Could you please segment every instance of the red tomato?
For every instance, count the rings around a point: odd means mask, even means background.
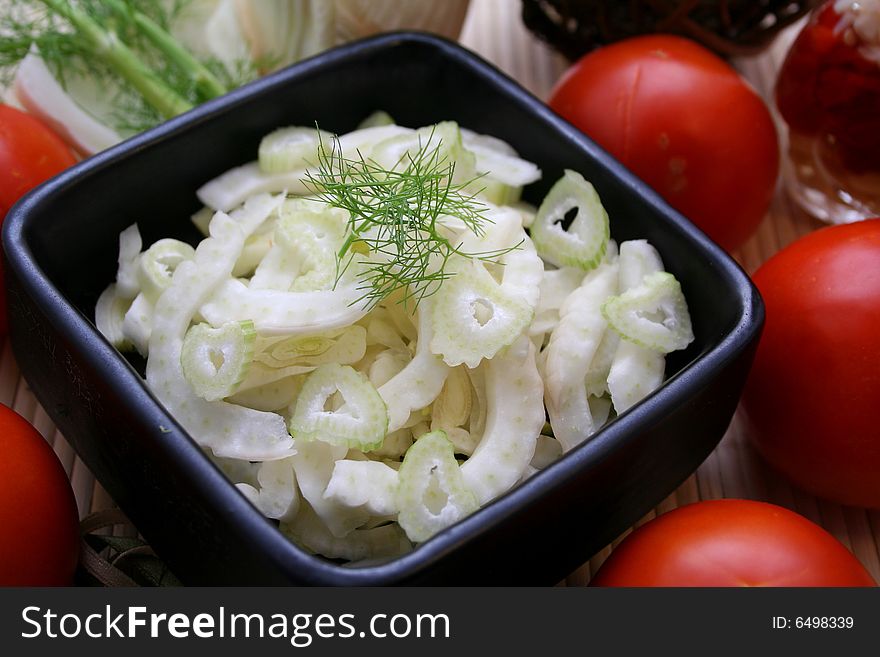
[[[880,317],[880,219],[821,229],[791,244],[765,263],[753,277],[766,305],[766,323],[743,399],[743,407],[753,441],[768,461],[802,488],[840,503],[880,509]]]
[[[28,191],[75,163],[76,159],[69,149],[59,137],[36,118],[6,105],[0,105],[0,224],[14,203]],[[0,335],[4,335],[7,329],[6,310],[6,294],[2,266],[0,266]]]
[[[728,586],[875,586],[874,580],[857,559],[839,542],[823,529],[796,513],[775,505],[745,500],[717,500],[697,503],[678,508],[657,518],[637,529],[620,544],[606,561],[591,582],[592,586],[673,586],[677,587]]]
[[[731,250],[741,245],[756,229],[769,207],[778,171],[779,155],[775,127],[766,105],[732,68],[708,50],[688,40],[663,34],[625,40],[599,49],[583,57],[564,75],[550,96],[549,106],[600,144],[723,247]]]
[[[25,420],[6,406],[0,405],[0,434],[3,455],[0,459],[0,586],[61,586],[71,584],[77,563],[79,550],[78,513],[74,497],[66,474],[52,449],[41,435]]]

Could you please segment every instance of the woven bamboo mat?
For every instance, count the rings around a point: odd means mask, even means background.
[[[792,487],[768,469],[749,445],[741,422],[737,416],[718,447],[692,476],[636,525],[679,506],[704,499],[746,498],[771,502],[790,508],[826,528],[854,553],[879,582],[880,578],[880,512],[841,506],[820,500]],[[461,39],[464,44],[501,68],[537,96],[544,100],[567,63],[529,34],[520,21],[518,0],[472,0],[471,8]],[[55,427],[21,378],[9,346],[5,343],[0,360],[0,401],[30,420],[54,448],[69,475],[81,515],[113,507],[113,502]],[[749,274],[774,253],[800,236],[818,228],[820,224],[801,213],[779,192],[759,232],[735,255]],[[772,86],[778,66],[794,33],[790,29],[765,55],[737,62],[739,68],[761,93],[767,95]],[[566,578],[562,585],[579,586],[586,584],[623,535]]]

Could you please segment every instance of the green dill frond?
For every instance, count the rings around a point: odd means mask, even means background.
[[[239,87],[260,77],[258,64],[247,60],[238,59],[231,63],[231,67],[220,60],[211,58],[203,60],[203,64],[229,89],[234,89]]]
[[[191,4],[192,0],[176,0],[170,3],[166,0],[124,0],[126,4],[137,10],[147,16],[158,24],[164,29],[170,31],[172,23],[178,18],[187,6]]]
[[[57,63],[66,61],[75,66],[81,64],[80,59],[83,50],[70,30],[65,31],[56,17],[42,7],[18,0],[12,0],[4,9],[3,20],[0,24],[0,79],[6,87],[11,83],[17,65],[28,53],[33,46],[37,47],[41,53],[45,53],[44,58],[59,79]]]
[[[163,119],[162,115],[153,107],[146,102],[139,94],[133,93],[130,88],[124,87],[115,90],[111,104],[112,110],[108,116],[116,131],[124,135],[135,134],[149,129],[161,123]]]
[[[442,282],[455,274],[447,267],[454,256],[493,262],[512,249],[475,253],[461,251],[461,239],[444,227],[444,220],[456,220],[477,236],[484,235],[488,207],[472,194],[465,191],[474,181],[455,182],[455,162],[447,159],[438,142],[429,139],[414,153],[408,153],[394,167],[386,168],[360,154],[355,158],[346,157],[340,150],[338,139],[334,139],[329,151],[320,141],[316,169],[306,173],[306,183],[322,201],[333,207],[345,209],[349,215],[349,236],[337,255],[337,283],[353,264],[358,264],[359,289],[371,308],[399,291],[402,303],[418,303],[438,290]],[[365,258],[355,245],[364,245],[370,254]]]

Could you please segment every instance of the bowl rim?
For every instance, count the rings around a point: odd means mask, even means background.
[[[214,498],[241,525],[239,530],[253,548],[271,560],[279,571],[310,583],[328,585],[378,585],[411,580],[484,531],[499,524],[607,458],[633,435],[633,428],[656,422],[703,387],[705,376],[736,359],[759,335],[765,314],[759,293],[741,267],[722,249],[601,148],[499,69],[457,43],[423,32],[401,31],[378,35],[336,47],[250,83],[78,163],[24,196],[10,211],[3,224],[3,250],[21,286],[69,343],[86,347],[81,355],[91,368],[118,387],[151,437],[178,466],[192,474],[206,498]],[[548,124],[576,149],[594,159],[687,237],[728,283],[740,308],[739,320],[727,335],[668,379],[658,390],[562,458],[469,516],[405,554],[379,564],[349,568],[312,555],[286,537],[241,495],[159,402],[129,362],[99,334],[92,321],[67,300],[37,262],[27,240],[29,220],[57,194],[87,178],[98,175],[152,145],[173,138],[236,107],[258,101],[275,88],[335,65],[390,48],[413,45],[436,53],[464,67],[529,112],[534,120]]]

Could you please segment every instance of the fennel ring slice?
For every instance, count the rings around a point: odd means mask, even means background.
[[[165,238],[159,240],[149,247],[141,256],[137,273],[137,278],[141,289],[151,302],[155,302],[165,289],[170,286],[174,270],[181,262],[195,258],[195,251],[192,246],[182,241],[170,238]]]
[[[209,401],[218,401],[234,393],[246,376],[252,361],[256,332],[252,321],[230,322],[218,328],[214,328],[204,323],[194,325],[187,332],[184,339],[181,354],[181,363],[184,375],[198,396]]]
[[[364,375],[350,367],[331,362],[319,367],[307,377],[296,403],[289,425],[292,435],[299,440],[317,440],[334,445],[367,451],[381,447],[388,428],[388,413],[384,402],[376,389]],[[342,405],[337,408],[332,408],[336,392],[342,397]]]
[[[471,260],[442,286],[436,295],[433,311],[434,319],[434,332],[431,342],[431,351],[441,356],[448,366],[456,366],[463,363],[472,368],[477,367],[484,358],[491,359],[503,348],[510,345],[527,328],[533,317],[533,309],[525,300],[498,284],[482,264]]]
[[[594,187],[577,172],[566,170],[564,176],[556,182],[541,204],[531,228],[531,237],[540,256],[558,267],[574,266],[588,271],[598,266],[604,257],[610,236],[609,218]]]
[[[422,542],[480,508],[477,499],[467,487],[462,473],[454,455],[454,449],[443,431],[438,430],[421,436],[406,453],[399,471],[398,496],[399,509],[398,522],[412,542]]]
[[[646,348],[663,353],[684,349],[694,338],[690,316],[680,284],[672,274],[665,272],[656,272],[645,277],[641,285],[631,288],[620,295],[608,299],[602,306],[602,313],[611,328],[620,334],[621,338]]]

